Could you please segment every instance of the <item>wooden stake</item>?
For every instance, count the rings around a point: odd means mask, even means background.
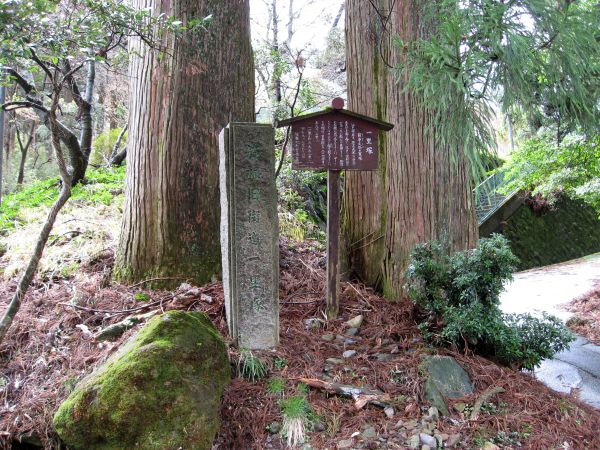
[[[340,170],[330,170],[328,173],[328,209],[327,232],[327,295],[326,302],[328,319],[333,319],[338,317],[339,309],[338,288],[339,276],[339,244],[340,222]]]

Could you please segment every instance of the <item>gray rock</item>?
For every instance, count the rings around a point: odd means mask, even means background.
[[[418,423],[417,420],[413,419],[410,419],[404,423],[404,426],[408,429],[412,429],[416,428]]]
[[[437,447],[437,443],[436,439],[428,434],[424,433],[420,433],[419,436],[420,443],[424,445],[428,446],[431,448],[435,448]]]
[[[446,442],[446,447],[450,448],[454,446],[460,442],[462,437],[461,434],[451,434]]]
[[[356,336],[358,333],[358,328],[349,328],[344,334],[347,336]]]
[[[500,450],[500,447],[499,447],[491,442],[489,442],[489,441],[485,443],[482,449],[483,450]]]
[[[278,434],[281,429],[281,425],[279,422],[275,421],[275,422],[270,423],[267,428],[270,434]]]
[[[338,442],[337,447],[339,449],[347,449],[352,447],[353,443],[353,439],[345,439],[347,440],[342,440]]]
[[[375,356],[378,361],[385,362],[389,361],[393,359],[393,356],[389,354],[383,353],[377,353]]]
[[[335,339],[336,342],[346,345],[352,345],[356,343],[356,340],[354,340],[342,335],[337,335]]]
[[[433,406],[429,408],[428,413],[428,417],[432,418],[432,419],[437,421],[439,418],[439,413],[438,409],[434,406]]]
[[[420,439],[419,435],[415,434],[416,435],[412,435],[409,440],[408,445],[411,449],[418,449],[420,445]]]
[[[327,358],[326,361],[326,363],[334,365],[344,364],[346,362],[342,359],[336,358]]]
[[[323,320],[318,318],[309,318],[304,320],[305,327],[308,329],[315,329],[321,327],[323,324]]]
[[[326,428],[324,423],[320,421],[317,421],[313,423],[313,431],[317,432],[321,432],[325,431]]]
[[[335,335],[331,334],[325,334],[321,336],[322,341],[331,342],[335,339]]]
[[[466,409],[467,405],[466,403],[462,402],[458,402],[453,405],[453,407],[457,412],[462,413]]]
[[[343,352],[342,356],[345,358],[350,358],[356,355],[357,352],[354,350],[347,350]]]
[[[360,328],[363,322],[363,315],[359,315],[349,320],[345,323],[348,327],[353,328]]]
[[[384,407],[384,412],[388,418],[390,418],[394,417],[395,413],[395,411],[393,407],[389,406],[385,408]]]
[[[447,405],[445,401],[444,397],[455,398],[462,397],[473,392],[473,386],[467,373],[452,357],[444,356],[433,356],[426,359],[422,365],[428,376],[424,391],[426,399],[444,415],[450,415]]]
[[[367,425],[363,432],[362,433],[363,438],[368,439],[373,439],[377,437],[377,433],[375,429],[372,425]]]

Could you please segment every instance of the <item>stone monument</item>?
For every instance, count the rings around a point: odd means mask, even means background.
[[[279,305],[278,301],[279,273],[277,194],[275,181],[274,140],[273,126],[253,123],[231,123],[220,133],[220,187],[221,209],[221,243],[226,315],[231,336],[239,347],[251,349],[264,349],[276,347],[279,341]]]

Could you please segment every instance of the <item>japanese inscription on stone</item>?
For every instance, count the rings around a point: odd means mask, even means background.
[[[247,123],[232,123],[220,133],[221,240],[225,302],[230,334],[239,346],[252,349],[271,348],[278,344],[279,323],[278,310],[278,233],[277,200],[274,171],[273,130],[272,126]]]

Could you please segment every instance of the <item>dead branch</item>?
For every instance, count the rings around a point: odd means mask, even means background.
[[[131,316],[117,323],[111,325],[99,331],[94,337],[95,340],[99,342],[116,338],[120,336],[129,329],[139,323],[144,321],[158,313],[158,309],[144,314],[135,316]]]
[[[172,296],[171,298],[163,299],[146,304],[139,307],[129,309],[121,310],[107,310],[97,309],[85,307],[70,303],[58,303],[59,305],[69,307],[80,310],[88,312],[107,314],[115,315],[119,315],[126,314],[139,311],[163,304],[172,300],[176,297]]]
[[[490,400],[490,398],[497,394],[505,392],[505,390],[501,387],[493,387],[489,388],[485,391],[479,396],[474,404],[472,411],[470,415],[470,420],[477,420],[482,406],[485,403]]]
[[[361,409],[369,403],[382,408],[391,407],[391,399],[389,395],[377,389],[366,388],[323,381],[318,379],[298,378],[298,381],[303,383],[311,387],[323,390],[329,393],[340,395],[344,397],[351,398],[355,401],[354,405],[357,410]]]

